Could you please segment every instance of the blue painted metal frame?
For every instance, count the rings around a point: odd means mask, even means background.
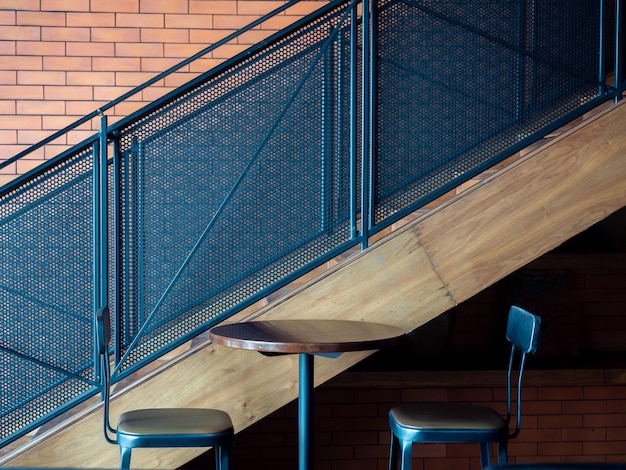
[[[567,111],[540,128],[458,175],[450,178],[430,191],[377,221],[377,182],[376,163],[379,159],[379,103],[381,90],[379,81],[380,33],[377,23],[386,9],[398,4],[417,9],[423,14],[494,42],[518,54],[517,71],[523,71],[525,58],[544,63],[569,75],[589,81],[584,74],[464,22],[446,15],[417,0],[366,0],[359,17],[357,0],[332,1],[307,17],[120,121],[109,126],[104,112],[172,73],[296,4],[299,0],[292,0],[262,18],[175,66],[32,147],[1,163],[0,169],[15,162],[89,120],[100,116],[100,132],[0,189],[0,200],[39,179],[44,180],[58,168],[80,155],[92,155],[91,174],[80,174],[50,194],[59,195],[65,188],[91,177],[92,189],[91,303],[88,307],[93,315],[100,308],[110,305],[113,312],[115,370],[112,381],[120,380],[152,360],[203,332],[219,321],[271,294],[312,269],[357,246],[366,249],[370,237],[419,208],[601,103],[613,99],[620,100],[626,88],[623,21],[626,15],[623,0],[600,0],[600,26],[604,28],[612,14],[615,19],[612,38],[603,28],[599,34],[598,78],[591,80],[599,94],[573,110]],[[122,146],[128,128],[151,120],[163,109],[249,61],[257,54],[262,54],[317,22],[337,22],[332,32],[293,54],[286,54],[283,61],[293,63],[307,54],[315,56],[306,71],[276,114],[257,147],[187,255],[147,316],[134,319],[137,325],[130,327],[121,292],[128,289],[123,256],[130,251],[138,256],[137,277],[144,277],[144,252],[127,240],[124,232],[129,217],[143,217],[149,195],[143,193],[142,178],[149,174],[151,162],[144,153],[149,139],[137,143],[132,152]],[[212,228],[217,224],[274,135],[279,133],[284,120],[320,64],[319,111],[311,128],[320,127],[319,198],[315,211],[319,216],[319,230],[307,235],[301,243],[312,243],[319,234],[328,235],[347,224],[349,236],[316,251],[314,259],[283,268],[283,274],[219,312],[217,316],[190,328],[170,342],[133,360],[129,366],[124,364],[147,330],[168,325],[169,317],[150,323]],[[34,413],[31,421],[18,430],[3,425],[0,446],[13,441],[96,393],[100,370],[95,363],[83,364],[75,370],[63,368],[20,350],[1,338],[0,353],[57,373],[67,382],[76,381],[82,384],[66,402],[43,414]],[[303,406],[312,399],[311,355],[301,359],[301,386],[305,387]],[[0,419],[4,420],[7,411],[29,406],[22,400],[2,407]],[[521,73],[516,82],[519,106],[526,78]],[[348,197],[347,210],[335,220],[342,198]],[[606,84],[606,68],[615,71],[615,85]],[[138,240],[150,238],[140,223],[136,228]],[[274,263],[290,253],[274,253],[265,263]],[[524,0],[519,0],[519,21],[523,23]],[[137,295],[137,308],[144,312],[142,292]],[[137,203],[137,212],[130,215],[125,206]],[[125,182],[125,164],[135,180]],[[604,57],[610,45],[614,45],[613,58]],[[81,312],[63,312],[81,321]],[[54,393],[52,384],[38,394]],[[170,123],[170,129],[158,129],[159,133],[174,129],[179,123]],[[345,186],[350,188],[347,196],[340,191]],[[524,112],[518,107],[516,115],[520,119]],[[244,271],[243,277],[251,276],[252,272]],[[133,288],[144,289],[141,283]]]
[[[312,459],[313,437],[311,433],[310,425],[313,419],[314,368],[314,355],[305,353],[299,353],[299,372],[298,425],[299,452],[298,457],[298,469],[305,469],[312,468]]]
[[[626,33],[624,23],[626,20],[626,5],[624,4],[624,0],[616,0],[615,5],[615,33],[614,42],[615,46],[614,63],[616,92],[615,101],[621,100],[626,89],[626,60],[625,56],[626,44]]]

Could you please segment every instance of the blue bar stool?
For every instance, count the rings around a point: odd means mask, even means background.
[[[110,337],[110,326],[109,311],[106,307],[98,310],[96,317],[97,343],[100,367],[101,384],[104,403],[104,432],[106,440],[110,443],[120,445],[120,469],[130,469],[131,452],[133,448],[202,447],[213,447],[215,451],[216,470],[229,470],[229,449],[235,432],[230,416],[224,411],[212,409],[176,408],[143,409],[126,412],[119,416],[116,430],[109,423],[110,371],[108,348]],[[110,434],[114,434],[116,438],[111,438]]]
[[[541,318],[513,305],[509,311],[506,335],[507,340],[512,344],[507,376],[507,414],[506,419],[490,407],[444,403],[427,403],[403,404],[393,407],[389,413],[389,422],[392,433],[389,466],[389,470],[396,470],[399,451],[401,451],[401,470],[411,469],[412,445],[417,442],[440,443],[480,443],[481,461],[483,469],[491,464],[490,443],[496,443],[498,447],[498,459],[500,463],[507,461],[507,441],[519,434],[521,423],[521,387],[526,355],[536,352]],[[515,429],[511,434],[509,428],[512,412],[512,376],[517,369],[517,417]]]

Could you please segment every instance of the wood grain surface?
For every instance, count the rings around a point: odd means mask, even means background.
[[[405,332],[401,329],[387,324],[357,321],[330,319],[293,319],[289,320],[262,320],[220,325],[211,330],[210,339],[215,344],[247,350],[275,353],[336,353],[375,350],[395,344],[399,344]]]

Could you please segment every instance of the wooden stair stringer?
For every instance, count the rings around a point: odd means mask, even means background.
[[[485,180],[357,254],[255,314],[264,318],[340,318],[390,323],[410,331],[465,300],[622,207],[626,202],[626,105],[618,104],[598,114],[539,149],[507,166]],[[111,409],[113,421],[120,412],[141,407],[215,407],[231,413],[237,432],[297,398],[297,356],[267,357],[257,353],[207,344],[136,385],[114,396]],[[95,405],[69,424],[61,425],[45,438],[34,440],[1,464],[9,467],[116,468],[119,456],[117,447],[106,443],[102,435],[102,409]],[[200,454],[200,449],[137,449],[133,455],[133,467],[138,468],[177,468]],[[346,353],[335,359],[316,357],[315,384],[322,383],[345,370],[370,353]],[[228,321],[243,319],[241,314]]]

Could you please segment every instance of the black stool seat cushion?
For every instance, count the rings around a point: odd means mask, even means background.
[[[233,429],[231,418],[227,413],[220,410],[212,409],[180,408],[159,408],[157,409],[141,409],[123,413],[118,420],[118,433],[133,435],[170,435],[175,434],[196,435],[216,434]]]
[[[419,430],[443,430],[448,431],[452,429],[459,431],[468,430],[468,431],[499,430],[508,429],[507,424],[500,414],[488,407],[443,403],[416,403],[412,404],[400,404],[389,411],[395,422],[404,427]]]

